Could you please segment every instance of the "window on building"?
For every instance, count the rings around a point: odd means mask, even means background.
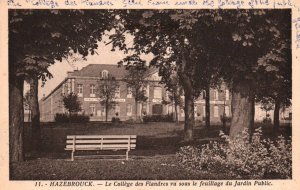
[[[147,88],[148,87],[144,86],[143,85],[142,90],[145,96],[148,96],[147,92]]]
[[[105,106],[101,106],[101,116],[105,116],[106,114],[106,110]]]
[[[107,70],[103,70],[101,74],[102,78],[108,78],[108,71]]]
[[[218,106],[214,106],[214,117],[219,117],[219,107]]]
[[[205,105],[204,107],[203,105],[203,115],[205,118],[206,114]]]
[[[160,87],[154,87],[154,99],[162,99],[162,88]]]
[[[117,86],[115,92],[115,96],[116,98],[120,98],[120,86]]]
[[[180,109],[181,118],[182,117],[184,117],[185,116],[184,109]]]
[[[229,106],[225,106],[225,115],[228,116],[229,116]]]
[[[67,92],[69,94],[71,93],[71,82],[70,81],[67,82]],[[70,80],[70,79],[69,79]]]
[[[198,116],[198,112],[197,105],[195,105],[194,108],[194,117],[197,117]]]
[[[127,87],[127,98],[132,98],[132,88],[131,87]]]
[[[174,106],[170,105],[168,107],[168,114],[174,113],[173,112],[173,107]]]
[[[96,109],[95,104],[90,104],[90,114],[91,116],[95,116],[96,114]]]
[[[169,94],[170,96],[170,92],[166,91],[165,92],[165,99],[166,101],[170,101]]]
[[[147,115],[147,103],[143,102],[145,103],[142,103],[142,112],[143,116]]]
[[[90,87],[90,97],[95,97],[96,88],[94,84],[91,84]]]
[[[229,100],[229,90],[225,90],[225,99],[228,100]]]
[[[77,85],[77,89],[78,95],[77,93],[78,97],[83,97],[83,84],[79,84]]]
[[[214,100],[218,100],[218,90],[214,90],[213,93],[213,98]]]
[[[132,104],[127,104],[126,111],[127,109],[127,116],[131,116],[132,114]]]

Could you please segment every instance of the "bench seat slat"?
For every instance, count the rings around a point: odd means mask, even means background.
[[[101,147],[104,148],[127,148],[129,147],[128,144],[104,144],[101,146],[101,144],[96,145],[94,144],[87,145],[89,144],[85,145],[75,145],[75,148],[76,150],[80,148],[98,148],[100,149]],[[73,149],[73,145],[67,145],[66,148],[69,149]],[[134,144],[130,144],[130,148],[134,148],[137,146]]]
[[[79,139],[81,140],[76,140],[75,143],[78,144],[90,144],[97,143],[95,144],[103,142],[103,144],[108,143],[115,143],[113,144],[120,143],[128,143],[128,139],[114,140],[112,140],[108,139],[110,140],[105,139],[102,141],[101,139],[97,140],[83,139],[85,140]],[[67,144],[73,144],[73,140],[67,140],[67,142],[66,140]],[[130,139],[130,143],[136,143],[136,139]]]
[[[76,148],[77,151],[84,151],[82,150],[86,151],[90,151],[89,150],[93,151],[96,150],[94,151],[99,150],[97,151],[106,150],[128,150],[128,148],[126,147],[114,147],[116,148],[110,147],[105,147],[101,149],[100,147],[96,148]],[[65,148],[65,150],[72,150],[72,148]],[[134,147],[132,148],[130,149],[132,150],[136,148]]]
[[[111,139],[109,138],[116,139],[128,139],[130,137],[131,139],[135,139],[136,137],[136,135],[69,135],[68,134],[67,139],[73,139],[75,137],[77,139],[87,139],[100,138],[100,139],[102,138],[107,139],[105,138]]]

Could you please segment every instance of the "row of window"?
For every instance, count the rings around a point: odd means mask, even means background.
[[[213,107],[213,117],[220,117],[220,115],[223,115],[225,113],[226,116],[229,116],[230,112],[229,114],[229,106],[225,106],[225,109],[220,111],[219,109],[219,105],[218,107],[217,105]],[[194,117],[200,117],[204,116],[205,117],[206,115],[205,106],[203,106],[202,116],[197,110],[197,106],[194,107],[195,111],[194,115],[195,113]],[[184,117],[184,111],[182,108],[180,112],[181,117]]]
[[[219,100],[219,94],[218,90],[213,90],[213,100]],[[229,100],[229,90],[225,90],[225,100]],[[202,93],[202,99],[205,99],[206,95],[206,93],[204,90]],[[222,97],[221,99],[223,99]]]
[[[160,87],[154,87],[154,99],[161,99],[162,97],[162,88]],[[96,97],[96,85],[92,84],[90,86],[90,97]],[[78,84],[77,87],[78,96],[81,97],[83,97],[83,84]],[[218,90],[213,90],[213,100],[218,100],[219,98]],[[132,91],[131,87],[128,87],[127,90],[127,98],[132,98]],[[115,98],[120,98],[120,87],[118,86],[116,90]],[[225,90],[225,100],[229,100],[229,90]],[[203,91],[202,96],[202,97],[204,100],[206,95],[205,91]],[[167,95],[166,93],[166,98],[168,99]]]
[[[105,116],[106,114],[106,110],[105,106],[101,106],[101,107],[99,111],[98,109],[96,113],[96,104],[92,103],[92,105],[91,103],[89,107],[90,109],[90,114],[93,116]],[[127,116],[132,116],[132,112],[133,106],[132,104],[127,104],[126,107],[126,112]],[[115,113],[120,113],[120,106],[118,105],[116,105],[114,109]]]
[[[161,99],[162,97],[162,88],[160,87],[154,87],[154,98],[157,99]],[[96,97],[96,85],[92,84],[90,86],[90,97]],[[78,83],[77,88],[78,97],[83,97],[83,84],[79,84]],[[133,88],[129,87],[127,89],[127,98],[132,98],[132,89]],[[120,88],[119,85],[116,89],[116,93],[115,96],[116,98],[120,98]]]

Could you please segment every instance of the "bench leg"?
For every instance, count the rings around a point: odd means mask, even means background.
[[[71,156],[71,161],[74,161],[74,152],[76,151],[72,151]]]
[[[126,160],[128,160],[129,149],[128,151],[127,149],[126,154]]]

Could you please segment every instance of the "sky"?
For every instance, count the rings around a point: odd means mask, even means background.
[[[116,49],[116,50],[112,52],[111,49],[112,45],[104,45],[109,41],[108,37],[104,37],[102,42],[99,42],[97,52],[98,54],[86,56],[86,60],[80,60],[75,62],[71,59],[67,60],[63,60],[62,62],[57,62],[49,67],[50,74],[51,72],[53,76],[53,78],[47,80],[44,86],[42,88],[41,83],[40,81],[39,86],[39,92],[38,97],[40,100],[43,96],[43,95],[47,96],[58,84],[64,80],[67,75],[68,70],[69,71],[74,71],[72,70],[77,69],[79,70],[86,66],[90,64],[115,64],[115,65],[126,56],[123,52]],[[141,57],[146,60],[148,63],[151,59],[153,55],[145,55]],[[131,40],[129,36],[130,42],[129,40],[128,44],[129,46],[132,42],[132,38]]]

